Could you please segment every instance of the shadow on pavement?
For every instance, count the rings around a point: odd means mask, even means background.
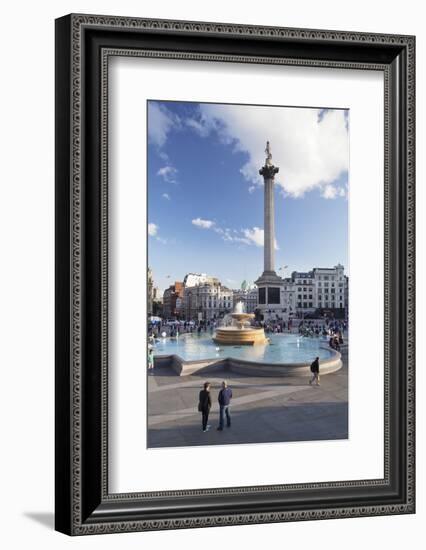
[[[148,447],[153,448],[258,443],[286,442],[299,441],[318,441],[344,439],[348,439],[348,407],[346,402],[316,402],[312,403],[289,403],[240,411],[231,409],[232,425],[229,429],[225,428],[221,433],[216,430],[219,421],[217,411],[208,419],[212,429],[204,434],[201,429],[201,415],[193,415],[185,419],[169,422],[168,427],[157,427],[148,429]]]

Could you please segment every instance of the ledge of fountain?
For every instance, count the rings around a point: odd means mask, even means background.
[[[294,363],[262,363],[233,358],[215,358],[200,360],[185,361],[182,357],[173,354],[167,355],[154,356],[155,368],[170,367],[180,376],[186,376],[194,374],[202,374],[203,369],[213,369],[223,368],[244,376],[259,377],[297,377],[302,378],[310,376],[310,362]],[[320,364],[320,375],[323,376],[338,371],[342,366],[341,354],[334,350],[328,350],[331,354],[330,358],[326,360],[322,360]]]

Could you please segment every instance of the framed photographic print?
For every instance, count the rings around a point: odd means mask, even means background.
[[[415,38],[405,36],[72,14],[56,20],[56,530],[73,535],[414,513],[414,304]]]

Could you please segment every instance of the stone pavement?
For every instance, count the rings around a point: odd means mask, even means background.
[[[347,349],[342,349],[343,367],[338,372],[322,376],[320,387],[311,387],[306,378],[281,378],[241,376],[222,369],[206,369],[203,374],[180,377],[167,368],[158,368],[153,375],[148,375],[148,447],[165,447],[296,441],[346,439],[348,435],[348,384]],[[219,433],[216,429],[218,422],[218,409],[217,398],[222,379],[227,381],[233,392],[231,405],[232,427]],[[210,381],[213,406],[209,416],[210,431],[203,433],[201,427],[201,415],[197,409],[199,391],[206,380]]]

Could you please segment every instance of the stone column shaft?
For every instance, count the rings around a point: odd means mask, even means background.
[[[275,236],[274,209],[274,182],[273,178],[265,178],[264,181],[264,271],[267,272],[275,271],[274,253],[275,254],[274,248]]]

